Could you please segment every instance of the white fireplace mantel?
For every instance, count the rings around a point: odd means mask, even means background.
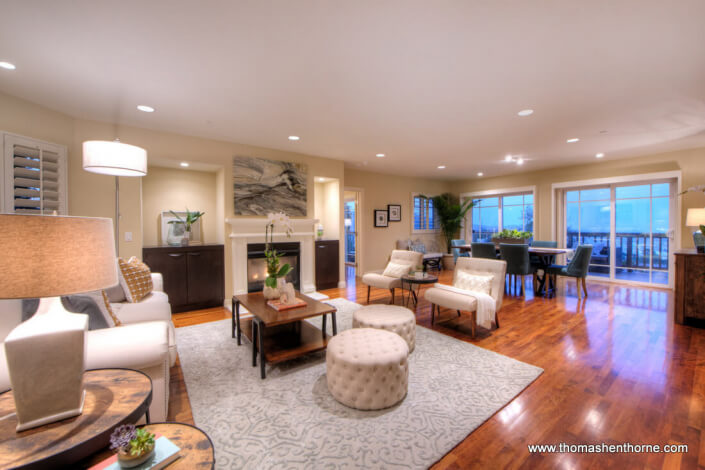
[[[227,218],[226,222],[231,226],[230,238],[232,247],[232,278],[234,295],[247,294],[247,245],[251,243],[265,243],[264,237],[267,221],[266,217],[238,217],[236,218]],[[314,266],[314,251],[315,229],[318,219],[290,219],[293,230],[291,237],[287,237],[281,228],[277,227],[274,232],[274,240],[279,241],[300,242],[300,288],[303,293],[309,293],[315,291]]]

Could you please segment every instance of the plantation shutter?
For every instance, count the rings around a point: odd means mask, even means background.
[[[66,170],[66,152],[64,147],[9,134],[5,134],[4,197],[4,211],[9,213],[32,214],[51,214],[55,211],[59,214],[66,214],[66,183],[67,179]]]

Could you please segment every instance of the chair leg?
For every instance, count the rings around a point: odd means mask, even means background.
[[[371,286],[368,286],[367,293],[367,304],[369,304],[370,300],[370,296]]]
[[[533,292],[536,292],[537,290],[537,274],[535,271],[533,274],[532,284]]]
[[[578,300],[581,300],[582,296],[580,281],[580,278],[576,278],[576,282],[577,294]]]
[[[434,325],[435,319],[435,312],[436,306],[435,304],[431,304],[431,324]]]
[[[474,339],[476,335],[476,312],[472,312],[471,315],[471,330],[472,338]]]
[[[395,304],[395,288],[391,288],[390,290],[391,294],[391,300],[390,304]]]
[[[525,276],[523,275],[520,276],[521,283],[520,290],[520,294],[521,296],[525,296]]]
[[[457,310],[457,314],[459,318],[461,315],[461,314],[460,310]]]
[[[582,279],[582,286],[585,298],[589,297],[588,296],[588,292],[586,286],[586,278],[584,277],[580,279]]]
[[[495,312],[495,320],[496,328],[499,328],[500,326],[498,318],[498,312]]]

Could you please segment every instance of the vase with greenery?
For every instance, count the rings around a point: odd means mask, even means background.
[[[474,201],[470,199],[463,202],[459,201],[458,197],[450,193],[444,193],[440,195],[431,197],[421,196],[432,201],[434,212],[441,229],[442,235],[446,245],[446,253],[451,253],[452,241],[457,235],[461,227],[467,212],[474,206]]]
[[[274,231],[276,227],[281,227],[288,238],[290,237],[293,231],[289,217],[282,212],[278,213],[270,213],[267,217],[267,223],[265,227],[265,249],[264,253],[266,258],[267,272],[263,294],[266,299],[273,299],[281,297],[280,288],[284,282],[285,277],[292,269],[291,265],[287,263],[281,265],[281,258],[283,254],[279,253],[273,246]]]
[[[118,463],[122,468],[132,468],[140,465],[147,461],[153,455],[155,446],[155,435],[142,428],[137,429],[133,424],[127,424],[116,427],[110,438],[111,449],[117,453]]]
[[[532,237],[532,232],[521,231],[514,229],[505,229],[492,235],[492,241],[496,244],[502,243],[506,243],[523,244]]]
[[[205,213],[197,211],[191,212],[186,207],[185,215],[186,216],[182,217],[172,210],[169,212],[178,220],[172,220],[167,223],[174,225],[179,224],[183,226],[185,233],[183,237],[180,242],[181,245],[188,246],[189,243],[192,237],[191,233],[192,225],[196,223]]]

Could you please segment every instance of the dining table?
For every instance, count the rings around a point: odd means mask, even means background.
[[[535,294],[544,296],[551,295],[555,292],[555,287],[546,272],[545,268],[555,263],[555,257],[561,255],[569,253],[571,250],[562,248],[534,247],[529,246],[528,253],[535,256],[538,261],[537,267],[537,277],[538,283]],[[472,248],[471,244],[455,246],[462,253],[472,253]],[[496,245],[497,257],[499,258],[500,247]],[[542,274],[538,274],[539,270]]]

